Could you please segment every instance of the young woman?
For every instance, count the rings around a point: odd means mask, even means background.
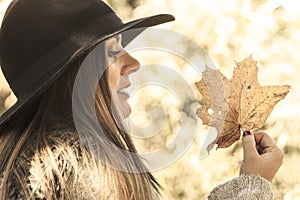
[[[130,85],[128,76],[139,69],[139,62],[128,54],[123,48],[122,43],[125,45],[146,27],[174,20],[171,15],[159,15],[140,19],[124,24],[106,4],[97,0],[62,0],[58,1],[40,0],[20,0],[12,2],[3,20],[0,36],[0,59],[2,69],[11,87],[18,98],[17,103],[0,117],[0,199],[137,199],[159,199],[161,186],[146,168],[139,156],[131,140],[122,124],[122,119],[130,115],[130,108],[127,102],[128,94],[123,90]],[[215,188],[210,194],[209,199],[255,199],[272,199],[272,193],[270,183],[282,162],[282,152],[268,135],[262,133],[246,135],[243,139],[244,159],[241,168],[241,176]],[[125,30],[141,28],[129,35],[124,34]],[[86,97],[93,98],[92,105],[86,104]],[[257,148],[261,149],[261,154],[258,153]]]

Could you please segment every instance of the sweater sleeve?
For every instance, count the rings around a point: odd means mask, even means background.
[[[271,200],[273,199],[273,195],[271,183],[265,179],[259,176],[258,176],[250,174],[248,175],[242,175],[238,177],[224,183],[214,188],[210,193],[208,197],[208,200]]]

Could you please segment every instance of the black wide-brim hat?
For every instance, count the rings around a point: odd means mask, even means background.
[[[11,88],[19,100],[0,117],[0,131],[10,119],[11,119],[38,96],[40,95],[60,77],[73,61],[77,58],[87,53],[98,44],[108,38],[121,33],[127,30],[139,30],[123,37],[123,45],[127,44],[143,30],[148,27],[175,20],[172,15],[164,14],[157,15],[139,19],[126,23],[121,20],[110,7],[100,0],[15,0],[10,5],[7,10],[2,23],[0,34],[0,64],[3,72]]]

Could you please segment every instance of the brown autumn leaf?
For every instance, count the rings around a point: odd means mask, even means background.
[[[196,86],[204,98],[204,105],[197,110],[197,114],[200,118],[204,125],[208,125],[216,128],[218,132],[218,136],[212,144],[208,146],[209,150],[213,144],[217,144],[219,148],[227,148],[240,138],[241,132],[240,130],[251,130],[255,128],[262,128],[265,122],[276,104],[286,96],[289,91],[290,87],[289,85],[279,86],[260,86],[258,80],[258,71],[257,62],[250,56],[241,62],[237,62],[231,79],[227,79],[219,70],[214,70],[208,67],[202,72],[202,79],[198,82],[196,82]]]

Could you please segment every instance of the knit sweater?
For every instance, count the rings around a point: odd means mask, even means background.
[[[71,134],[59,134],[52,134],[52,141],[56,141],[51,149],[52,159],[49,158],[47,152],[33,153],[35,152],[26,151],[27,156],[25,154],[19,157],[18,165],[14,171],[18,171],[18,176],[29,185],[31,196],[35,199],[51,199],[51,194],[55,194],[58,192],[63,197],[58,199],[99,199],[99,196],[107,196],[101,199],[107,199],[106,197],[110,196],[109,194],[105,195],[103,189],[99,187],[101,179],[105,176],[102,173],[101,177],[97,176],[98,173],[92,173],[100,169],[85,165],[80,160],[82,159],[80,155],[78,139]],[[243,175],[233,179],[214,188],[208,196],[208,200],[265,200],[269,200],[273,199],[273,195],[271,185],[266,179],[253,175]],[[9,193],[9,199],[24,199],[21,191],[19,190],[17,177],[12,176],[7,186]],[[57,183],[53,177],[57,171],[64,176],[66,182],[72,182],[67,188],[63,188],[61,184]],[[52,166],[50,161],[55,159],[59,164],[56,166]],[[153,190],[153,199],[159,199],[158,195]],[[69,192],[63,196],[63,191]],[[78,173],[75,173],[74,169],[78,169]],[[0,186],[2,177],[0,172]],[[74,180],[71,178],[77,174]],[[34,145],[29,143],[28,145]],[[30,156],[32,154],[35,156]]]
[[[242,175],[242,176],[235,178],[220,185],[214,188],[210,193],[207,200],[273,200],[273,195],[271,185],[267,180],[258,176],[252,175]],[[22,199],[19,194],[12,192],[10,199]],[[154,191],[154,193],[154,199],[160,199]],[[1,183],[1,177],[0,179],[0,185]]]
[[[238,177],[219,185],[219,186],[215,187],[210,193],[208,197],[208,200],[271,200],[273,199],[273,195],[271,183],[265,179],[259,176],[253,175],[249,174],[251,175],[242,175]]]
[[[207,200],[273,200],[273,195],[271,185],[267,180],[258,176],[252,175],[242,175],[242,176],[235,178],[220,185],[214,188],[210,193]],[[10,199],[21,199],[20,194],[12,193]],[[154,199],[160,199],[154,191],[154,193]],[[0,179],[0,185],[1,183],[1,177]]]

